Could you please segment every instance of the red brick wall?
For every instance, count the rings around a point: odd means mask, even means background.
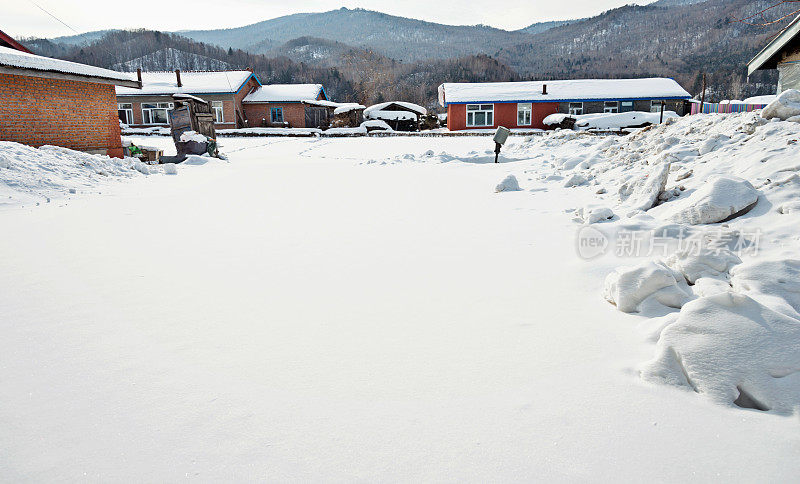
[[[466,104],[452,104],[448,105],[448,110],[447,125],[449,130],[453,131],[469,129],[491,129],[503,126],[510,129],[521,128],[526,128],[545,129],[543,122],[544,118],[549,115],[558,112],[559,103],[533,103],[532,121],[532,125],[528,126],[517,126],[517,103],[494,103],[494,125],[486,127],[472,127],[468,128],[466,125]]]
[[[105,150],[109,156],[122,157],[122,149],[114,85],[4,74],[0,74],[0,139],[27,144],[32,146],[55,145],[83,151]]]
[[[236,110],[240,113],[242,118],[246,121],[249,121],[242,101],[253,89],[258,87],[259,84],[254,77],[250,77],[243,87],[238,92],[234,94],[234,105]],[[251,120],[247,126],[256,127],[258,126],[253,124]],[[235,116],[235,114],[234,110],[231,114]],[[234,116],[233,122],[237,122]],[[227,122],[227,111],[225,115]],[[260,118],[258,120],[260,123]]]
[[[284,121],[288,121],[290,128],[305,128],[305,108],[303,104],[299,103],[249,103],[244,105],[245,114],[249,123],[250,127],[262,127],[262,119],[266,119],[268,124],[270,120],[270,109],[274,107],[283,107]]]

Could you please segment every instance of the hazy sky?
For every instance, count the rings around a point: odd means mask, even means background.
[[[353,8],[360,7],[396,15],[455,25],[471,25],[481,23],[505,29],[518,29],[538,21],[577,18],[594,15],[609,9],[632,3],[646,4],[654,0],[507,0],[495,2],[480,0],[356,0],[334,1],[310,0],[191,0],[182,2],[167,0],[0,0],[0,10],[3,20],[0,29],[13,36],[35,36],[50,37],[75,33],[38,8],[36,3],[78,32],[116,28],[147,28],[159,30],[203,29],[234,27],[293,13],[325,11],[343,7]]]

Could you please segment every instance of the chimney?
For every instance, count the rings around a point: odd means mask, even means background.
[[[547,84],[543,84],[542,89],[542,93],[543,95],[547,95]]]
[[[137,78],[141,89],[142,83],[142,73],[141,68],[137,68]]]
[[[181,74],[180,70],[176,68],[175,72],[177,81],[177,87],[182,87]]]

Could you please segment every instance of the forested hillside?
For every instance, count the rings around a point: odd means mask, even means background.
[[[50,40],[28,40],[28,45],[43,54],[121,70],[253,68],[265,82],[321,82],[337,100],[365,102],[398,98],[434,106],[438,84],[457,81],[665,76],[674,78],[695,95],[700,95],[702,73],[708,74],[708,99],[721,100],[775,92],[776,72],[758,73],[748,80],[744,72],[747,61],[790,20],[759,27],[737,21],[773,4],[773,0],[660,0],[646,6],[625,6],[588,19],[537,23],[513,33],[485,26],[448,26],[358,9],[291,15],[233,29],[168,33],[149,31],[101,31]],[[792,10],[789,3],[769,12],[774,19]]]

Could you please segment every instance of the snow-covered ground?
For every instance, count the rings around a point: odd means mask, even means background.
[[[121,480],[418,481],[788,481],[800,474],[798,306],[800,123],[768,123],[751,114],[685,118],[622,138],[565,131],[510,139],[497,165],[489,138],[243,138],[220,140],[229,161],[201,159],[177,166],[176,175],[135,173],[129,177],[88,176],[85,190],[48,192],[49,205],[34,188],[20,189],[27,199],[0,207],[0,335],[0,474],[6,480]],[[690,225],[733,212],[747,212],[721,225]],[[147,137],[135,141],[170,148],[169,138]],[[0,165],[0,180],[11,179],[6,166]]]

